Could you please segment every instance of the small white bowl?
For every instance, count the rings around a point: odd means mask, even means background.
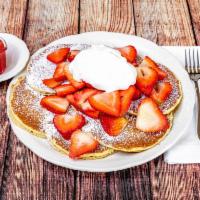
[[[30,53],[24,41],[23,41],[17,37],[11,34],[4,33],[0,33],[0,37],[4,39],[5,40],[7,45],[6,56],[6,66],[7,64],[5,71],[1,74],[0,75],[0,82],[7,80],[13,77],[23,70],[27,63],[29,59],[30,55]]]

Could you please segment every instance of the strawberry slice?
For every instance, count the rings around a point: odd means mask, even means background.
[[[66,64],[67,63],[63,62],[61,63],[60,63],[57,65],[53,75],[53,78],[57,81],[62,81],[66,80],[66,77],[64,73],[64,68]]]
[[[142,131],[147,132],[151,132],[166,131],[169,127],[169,123],[166,117],[159,108],[157,104],[150,98],[146,98],[142,100],[141,103],[138,108],[138,113],[136,121],[136,128]]]
[[[89,102],[88,103],[88,98],[100,92],[101,91],[95,90],[97,89],[86,88],[82,90],[77,92],[74,94],[74,98],[76,102],[80,108],[80,110],[86,114],[87,115],[93,118],[98,118],[99,113],[100,112],[96,110],[92,107],[91,106]]]
[[[130,46],[126,46],[121,48],[117,48],[118,51],[120,51],[121,55],[122,56],[126,58],[128,62],[132,63],[135,62],[136,62],[137,52],[137,51],[134,46],[128,45]]]
[[[124,117],[115,117],[111,116],[101,113],[99,116],[100,121],[103,128],[105,132],[109,134],[111,136],[115,136],[119,135],[126,126],[128,122]]]
[[[161,82],[157,84],[152,91],[152,92],[150,96],[153,100],[159,104],[163,103],[169,96],[172,91],[172,85],[168,82]]]
[[[136,91],[136,87],[135,86],[131,86],[126,90],[124,90],[120,91],[121,101],[121,111],[120,116],[123,116],[127,112],[129,108],[133,98]]]
[[[62,114],[66,112],[69,105],[69,103],[66,98],[62,98],[54,95],[50,95],[50,96],[43,97],[40,102],[40,105],[50,111],[57,114]]]
[[[156,63],[156,62],[153,61],[150,57],[146,56],[145,55],[144,61],[143,59],[142,65],[148,66],[152,68],[157,72],[158,76],[158,80],[163,80],[167,75],[167,73],[160,68]]]
[[[64,73],[67,79],[75,88],[80,89],[84,87],[85,85],[85,83],[81,81],[81,82],[76,81],[73,77],[73,76],[69,70],[68,64],[67,63],[64,69]]]
[[[90,84],[86,82],[84,82],[86,87],[89,88],[95,89],[94,88],[91,84]]]
[[[55,127],[63,137],[64,138],[67,140],[70,139],[72,133],[77,130],[81,128],[85,125],[85,119],[82,115],[78,114],[72,115],[65,114],[61,115],[55,115],[53,122]]]
[[[80,104],[79,106],[75,99],[73,94],[70,94],[66,96],[66,97],[70,104],[74,106],[77,110],[80,110]]]
[[[105,92],[89,97],[89,99],[88,99],[91,106],[95,109],[101,112],[114,116],[119,116],[120,114],[120,95],[119,91],[114,91],[109,93]]]
[[[52,62],[56,64],[57,64],[65,60],[67,57],[70,50],[70,48],[60,48],[53,52],[48,55],[47,54],[47,59]]]
[[[54,88],[56,92],[56,93],[58,96],[63,97],[67,95],[75,92],[76,90],[77,92],[77,88],[74,87],[70,84],[64,84],[62,85],[61,85],[57,87]]]
[[[69,149],[69,157],[75,159],[73,158],[77,158],[82,155],[86,153],[88,153],[92,152],[96,150],[99,144],[90,134],[83,133],[82,131],[78,130],[71,135],[71,143]]]
[[[96,110],[92,107],[91,106],[89,102],[87,101],[85,102],[81,105],[81,111],[84,113],[88,116],[92,118],[97,119],[99,116],[99,111]]]
[[[133,96],[133,99],[131,100],[136,100],[140,98],[142,94],[141,93],[139,89],[135,87],[135,92]]]
[[[96,110],[92,107],[91,106],[88,101],[88,99],[86,102],[82,102],[81,105],[79,101],[79,104],[77,100],[76,102],[74,95],[72,94],[68,95],[67,94],[67,99],[71,105],[72,105],[78,110],[82,112],[88,116],[92,118],[93,118],[97,119],[99,115],[99,111]]]
[[[79,104],[81,105],[82,103],[86,102],[86,101],[89,97],[94,95],[100,92],[101,91],[94,89],[90,88],[86,88],[84,89],[83,89],[75,93],[74,96],[75,99],[78,103]]]
[[[71,62],[73,61],[76,56],[80,51],[81,50],[71,50],[68,56],[68,61]]]
[[[150,67],[146,66],[140,66],[136,68],[137,70],[137,74],[136,85],[140,91],[144,93],[146,95],[150,95],[151,91],[152,91],[154,86],[158,80],[158,77],[157,72]]]
[[[57,81],[53,78],[49,78],[51,79],[46,79],[42,80],[43,84],[50,88],[54,88],[60,85],[61,85],[62,81]]]

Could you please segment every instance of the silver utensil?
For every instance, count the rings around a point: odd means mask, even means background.
[[[185,49],[185,68],[188,73],[189,73],[191,80],[193,80],[195,84],[196,93],[197,93],[198,107],[197,114],[198,112],[197,119],[197,131],[199,139],[200,139],[200,94],[199,90],[198,81],[200,78],[200,62],[198,49],[192,48],[194,49],[192,49],[188,48],[190,49]]]

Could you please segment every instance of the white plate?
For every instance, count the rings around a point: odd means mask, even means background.
[[[78,35],[75,35],[62,38],[48,45],[53,45],[61,43],[76,43],[101,44],[117,46],[124,46],[130,44],[134,45],[138,50],[140,54],[150,56],[158,62],[167,66],[178,78],[182,84],[184,96],[181,104],[176,112],[172,129],[165,139],[158,145],[146,151],[138,153],[116,153],[103,159],[95,160],[77,160],[75,161],[68,158],[69,157],[57,152],[48,144],[46,140],[36,138],[20,128],[11,123],[13,129],[18,138],[30,149],[36,154],[46,160],[57,165],[77,170],[97,172],[106,172],[120,170],[139,165],[149,161],[155,158],[163,153],[175,144],[179,138],[183,135],[189,124],[192,118],[195,95],[194,94],[194,90],[188,75],[176,58],[166,50],[147,40],[139,37],[124,34],[103,32],[91,32]],[[7,103],[10,91],[10,87],[7,94]]]
[[[4,33],[0,33],[0,37],[4,39],[5,40],[7,45],[6,56],[6,60],[7,66],[4,72],[5,73],[0,74],[0,82],[7,80],[18,74],[26,65],[29,59],[30,54],[28,49],[24,41],[23,41],[17,37],[11,34]]]

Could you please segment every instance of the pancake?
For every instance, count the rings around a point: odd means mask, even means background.
[[[94,152],[81,155],[79,158],[84,159],[91,159],[89,160],[96,159],[100,159],[108,156],[114,153],[114,150],[111,148],[106,147],[100,144],[96,150]],[[70,142],[66,142],[61,136],[57,137],[51,137],[49,141],[53,148],[63,154],[68,155],[69,153],[69,148]]]
[[[136,116],[127,114],[126,117],[128,119],[128,123],[124,130],[117,136],[109,136],[103,129],[99,121],[99,120],[88,119],[88,123],[82,128],[82,130],[87,132],[88,131],[92,133],[94,137],[95,138],[103,145],[112,148],[116,150],[127,152],[138,152],[146,150],[153,147],[154,146],[162,141],[169,132],[172,126],[173,119],[173,115],[171,112],[167,117],[169,121],[170,125],[169,129],[164,132],[163,131],[154,133],[146,133],[137,129],[136,130],[135,124],[136,120]]]
[[[47,137],[50,143],[54,149],[64,154],[68,155],[69,153],[70,140],[66,140],[62,137],[54,126],[52,122],[53,120],[53,116],[49,116],[48,118],[44,119],[43,126],[43,127],[46,131]],[[98,159],[103,158],[114,153],[114,150],[110,148],[104,146],[100,144],[97,149],[93,152],[81,155],[79,158],[84,159]],[[77,111],[71,106],[70,106],[67,113],[72,115],[79,111]],[[87,131],[82,131],[86,134],[91,134],[91,133]]]
[[[26,130],[30,133],[38,137],[45,138],[49,140],[51,145],[57,150],[68,155],[68,151],[70,142],[66,140],[58,133],[53,124],[53,120],[54,114],[48,111],[40,106],[40,101],[43,95],[35,91],[26,84],[25,76],[20,76],[14,85],[12,85],[11,92],[10,100],[8,110],[9,116],[15,124],[21,128]],[[82,155],[80,158],[85,159],[97,159],[105,157],[113,153],[115,150],[100,145],[94,152]],[[71,112],[76,112],[75,110],[70,108]]]
[[[9,100],[8,110],[9,116],[16,125],[26,130],[30,133],[38,137],[45,138],[46,138],[46,135],[43,130],[41,124],[42,124],[42,120],[44,115],[48,112],[40,106],[39,105],[40,100],[42,97],[42,95],[35,91],[34,91],[26,84],[24,76],[20,76],[16,82],[16,83],[11,86],[11,90]]]
[[[48,46],[41,49],[31,56],[30,60],[27,66],[27,69],[26,80],[30,87],[39,92],[46,95],[55,93],[56,92],[52,89],[43,84],[42,80],[50,78],[52,78],[55,70],[57,65],[47,60],[47,55],[60,48],[66,47],[70,47],[71,50],[75,49],[77,50],[81,50],[87,48],[88,48],[89,45],[83,44],[84,45],[79,45],[73,44],[75,45],[69,44],[58,44],[60,45]]]
[[[167,99],[164,103],[160,104],[160,108],[163,112],[164,114],[168,114],[175,110],[180,103],[183,95],[182,92],[181,84],[180,82],[172,72],[166,67],[162,65],[159,65],[160,68],[167,73],[167,77],[163,80],[159,81],[160,82],[169,82],[172,86],[172,91],[168,98]],[[137,115],[138,106],[143,98],[145,98],[145,95],[144,95],[139,99],[137,100],[132,102],[128,112],[131,114],[136,115]]]

